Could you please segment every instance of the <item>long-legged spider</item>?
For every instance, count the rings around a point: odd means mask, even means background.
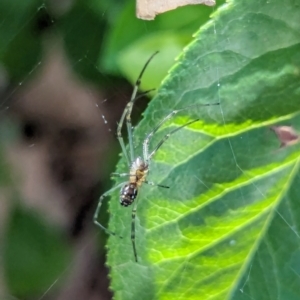
[[[204,106],[219,105],[219,103],[205,104],[199,104],[193,105],[180,109],[174,110],[161,120],[147,136],[143,142],[143,157],[139,156],[136,157],[134,152],[133,135],[133,131],[131,121],[131,114],[135,100],[141,97],[136,95],[141,82],[141,79],[146,68],[151,60],[158,52],[155,52],[147,61],[142,69],[136,82],[134,88],[130,101],[127,104],[120,119],[117,129],[117,137],[128,165],[129,171],[128,173],[114,173],[111,175],[118,177],[129,177],[129,180],[118,184],[101,195],[93,219],[95,224],[108,233],[108,234],[115,235],[115,233],[110,231],[97,221],[103,199],[120,187],[120,204],[125,207],[129,206],[136,200],[132,210],[131,237],[135,261],[138,262],[135,241],[135,220],[137,208],[137,200],[138,190],[143,183],[164,188],[169,188],[168,186],[157,184],[146,180],[148,174],[151,159],[169,137],[184,127],[189,125],[199,120],[200,119],[195,119],[176,128],[171,131],[162,138],[149,154],[149,144],[152,137],[163,125],[167,121],[179,112],[195,106]],[[129,155],[121,133],[125,118],[126,121],[129,145]],[[141,95],[144,95],[146,92]]]

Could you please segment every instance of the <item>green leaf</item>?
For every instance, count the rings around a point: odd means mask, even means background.
[[[209,19],[209,15],[214,11],[211,7],[203,6],[185,6],[158,16],[152,22],[137,19],[135,15],[135,1],[128,1],[116,22],[106,34],[104,52],[99,61],[100,68],[110,72],[116,73],[121,70],[126,77],[133,82],[137,79],[132,76],[140,71],[143,66],[144,61],[154,52],[158,50],[164,54],[157,58],[155,72],[153,72],[151,66],[147,73],[159,84],[174,61],[185,45],[192,40],[192,34],[203,24]],[[143,81],[145,85],[141,87],[146,89],[154,87],[150,85],[153,82],[146,77]],[[218,5],[223,4],[224,0],[218,1]],[[131,63],[129,66],[128,59]]]
[[[215,13],[212,20],[200,29],[192,44],[188,46],[148,107],[143,120],[135,130],[136,153],[141,153],[141,144],[146,135],[173,109],[188,107],[197,103],[199,107],[188,108],[170,121],[156,134],[150,145],[151,149],[167,132],[196,118],[201,120],[180,130],[167,140],[151,161],[150,173],[147,179],[171,187],[166,189],[144,185],[140,188],[136,224],[136,243],[139,261],[135,263],[130,239],[131,209],[121,207],[119,203],[119,191],[112,193],[109,229],[124,237],[110,236],[108,244],[108,262],[111,272],[111,285],[117,299],[234,299],[295,300],[300,298],[300,219],[299,190],[300,182],[299,161],[300,143],[280,148],[280,142],[269,126],[288,125],[300,133],[300,90],[299,86],[300,48],[300,6],[293,0],[253,1],[243,0],[229,3]],[[123,159],[118,166],[118,172],[128,172]],[[199,106],[203,104],[220,102],[219,106]]]
[[[136,77],[143,66],[141,63],[143,63],[154,53],[159,50],[159,55],[153,60],[149,66],[141,84],[141,90],[149,90],[155,87],[159,86],[168,69],[173,65],[175,57],[181,52],[183,45],[188,43],[191,37],[184,35],[168,33],[163,32],[146,36],[144,39],[140,39],[135,43],[125,49],[119,56],[118,62],[123,74],[132,82],[136,82]]]

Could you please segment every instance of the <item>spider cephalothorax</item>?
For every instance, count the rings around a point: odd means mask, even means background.
[[[137,157],[133,162],[131,165],[130,169],[130,173],[129,180],[131,183],[136,183],[139,187],[144,182],[148,173],[148,166],[141,157]]]

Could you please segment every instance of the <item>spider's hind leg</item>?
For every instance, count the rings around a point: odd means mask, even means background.
[[[115,186],[100,196],[99,201],[96,210],[94,214],[93,220],[94,224],[101,228],[103,230],[108,234],[116,236],[117,235],[113,232],[109,230],[100,223],[99,224],[98,218],[100,211],[103,199],[108,196],[114,191],[119,188],[123,185],[124,185],[124,182]],[[121,236],[118,237],[122,238]]]
[[[131,240],[134,254],[135,262],[138,262],[137,255],[137,253],[135,241],[135,223],[137,208],[137,199],[133,207],[132,212],[131,229]]]

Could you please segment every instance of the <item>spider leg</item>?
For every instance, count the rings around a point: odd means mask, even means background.
[[[135,261],[138,262],[137,255],[136,245],[135,242],[135,223],[137,208],[138,203],[138,199],[137,197],[133,207],[132,212],[131,232],[131,238],[134,255]],[[160,185],[154,183],[149,181],[144,181],[145,183],[150,185],[157,186],[165,188],[169,188],[168,186]]]
[[[109,195],[114,191],[119,188],[126,183],[124,182],[115,186],[100,196],[99,201],[95,212],[94,215],[93,219],[94,223],[95,224],[107,233],[112,235],[116,235],[115,233],[109,230],[101,224],[98,222],[98,218],[99,214],[103,199]],[[118,237],[122,238],[121,236]]]
[[[149,155],[148,157],[148,161],[149,159],[150,161],[153,156],[169,137],[184,127],[185,127],[199,120],[200,119],[195,119],[177,128],[176,128],[164,136],[161,140],[152,151]]]
[[[125,177],[130,176],[130,173],[111,173],[111,177]]]
[[[133,250],[134,254],[135,262],[138,262],[137,255],[135,240],[135,221],[137,208],[137,204],[138,202],[136,198],[136,202],[135,202],[132,210],[132,214],[131,231],[131,238]]]
[[[155,182],[147,181],[147,180],[143,182],[149,185],[156,186],[163,188],[171,188],[168,186],[162,185],[154,183]]]
[[[135,179],[136,177],[136,176],[129,173],[112,173],[111,176],[114,177],[130,177],[128,178]]]
[[[127,104],[120,119],[117,129],[117,137],[121,146],[123,152],[126,158],[128,166],[130,166],[130,162],[134,160],[134,152],[133,137],[131,119],[131,114],[134,103],[137,98],[141,98],[136,96],[141,82],[141,79],[146,68],[151,60],[158,52],[155,52],[147,61],[144,66],[139,75],[134,87],[130,100]],[[124,140],[121,134],[121,129],[122,129],[125,118],[126,118],[126,123],[127,127],[128,137],[130,153],[130,160],[128,154],[128,153],[125,146]]]
[[[193,123],[199,120],[200,119],[196,119],[189,122],[173,130],[164,137],[158,144],[153,151],[152,151],[149,156],[149,145],[150,141],[153,136],[163,125],[166,122],[179,112],[196,106],[207,106],[218,105],[221,103],[214,103],[210,104],[199,104],[188,106],[184,108],[176,110],[174,110],[161,120],[158,124],[146,137],[146,138],[143,143],[143,153],[144,161],[148,163],[149,165],[149,162],[152,157],[167,139],[173,134],[184,127]]]
[[[146,136],[146,138],[143,143],[143,154],[144,160],[148,165],[149,163],[149,144],[150,140],[154,134],[158,131],[160,127],[174,115],[179,112],[179,110],[175,110],[170,113],[164,118],[160,121],[158,125]]]
[[[120,120],[117,127],[117,137],[121,147],[123,153],[126,159],[127,163],[127,164],[130,168],[130,162],[127,150],[126,149],[123,137],[122,136],[121,131],[124,121],[125,116],[128,112],[130,108],[131,105],[132,107],[132,103],[130,101],[126,106],[124,110]]]

